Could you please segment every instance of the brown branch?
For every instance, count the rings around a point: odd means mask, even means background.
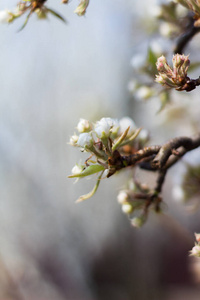
[[[133,154],[128,156],[118,156],[117,161],[111,162],[110,165],[114,167],[114,163],[118,170],[130,166],[134,166],[137,164],[150,160],[149,163],[151,163],[152,170],[156,170],[167,169],[173,165],[186,153],[200,146],[200,133],[195,136],[190,138],[188,137],[180,137],[174,138],[169,141],[162,146],[157,145],[153,146],[145,147]],[[143,167],[144,169],[144,164]]]
[[[174,156],[179,158],[178,159],[182,156],[187,152],[192,150],[200,146],[200,133],[192,138],[185,137],[181,137],[175,138],[163,145],[160,149],[158,153],[152,162],[153,166],[157,168],[157,169],[161,169],[165,167],[165,170],[167,166],[165,166],[167,162],[171,155],[174,155],[174,150],[176,150],[181,147],[183,148],[181,155],[179,155],[179,151],[176,155]],[[174,164],[177,160],[174,160]],[[168,169],[170,166],[172,165],[168,165]]]
[[[184,49],[193,37],[200,31],[200,27],[195,27],[194,25],[194,21],[193,16],[190,16],[190,20],[189,24],[187,28],[187,31],[182,34],[177,40],[176,44],[174,48],[174,54],[182,54],[184,50]]]

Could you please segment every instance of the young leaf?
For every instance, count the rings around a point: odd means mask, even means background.
[[[130,125],[122,134],[115,143],[112,147],[112,151],[113,151],[120,147],[122,143],[126,137],[130,128]]]
[[[83,177],[91,175],[105,170],[105,167],[101,165],[97,164],[99,165],[91,165],[89,166],[80,173],[67,176],[69,177],[67,178]]]

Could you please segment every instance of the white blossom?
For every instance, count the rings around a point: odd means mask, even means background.
[[[79,136],[77,143],[77,145],[78,145],[84,148],[85,147],[87,146],[89,148],[92,146],[94,141],[92,136],[91,133],[81,133]]]
[[[102,118],[101,120],[96,122],[95,131],[96,133],[99,138],[104,138],[109,137],[109,136],[111,132],[115,134],[117,134],[117,133],[119,129],[119,123],[117,119],[107,118]]]
[[[92,128],[91,124],[88,120],[81,118],[77,126],[77,129],[80,133],[89,132]]]

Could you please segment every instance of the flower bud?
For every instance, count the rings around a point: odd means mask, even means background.
[[[184,62],[184,58],[183,60],[182,55],[181,55],[178,54],[174,55],[172,60],[174,68],[178,68],[182,66]]]
[[[74,135],[70,137],[70,141],[69,144],[73,146],[77,146],[77,144],[79,137],[78,135],[74,134]]]
[[[125,214],[129,214],[133,212],[133,208],[131,204],[130,203],[126,203],[122,205],[122,210]]]
[[[127,191],[125,190],[121,190],[118,195],[117,197],[118,203],[123,204],[127,203],[129,199],[129,196]]]
[[[92,126],[90,122],[88,120],[81,118],[77,126],[77,130],[81,133],[88,132],[92,130]]]
[[[134,227],[139,228],[143,226],[143,225],[146,221],[146,216],[144,215],[140,215],[142,216],[135,217],[131,219],[131,223]]]
[[[166,69],[165,66],[167,63],[166,59],[163,55],[157,59],[156,66],[158,71],[161,72],[165,72]]]

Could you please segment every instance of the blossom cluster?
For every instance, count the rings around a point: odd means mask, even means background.
[[[145,202],[143,198],[142,200],[141,194],[138,193],[141,192],[133,181],[131,181],[128,188],[126,189],[120,190],[117,197],[118,202],[121,206],[122,212],[129,216],[130,218],[131,225],[138,228],[140,227],[146,222],[147,218],[147,214],[144,210],[145,206]]]
[[[177,54],[175,55],[174,55],[172,60],[173,64],[173,68],[171,68],[167,63],[167,59],[163,56],[162,56],[157,59],[156,66],[159,73],[156,77],[155,81],[169,88],[174,88],[179,91],[181,91],[187,89],[187,83],[189,79],[188,75],[187,77],[187,73],[190,63],[190,59],[189,61],[188,56]]]
[[[151,209],[157,213],[161,211],[161,207],[160,207],[162,199],[156,191],[152,189],[146,184],[141,183],[135,179],[131,179],[128,183],[126,188],[119,191],[117,199],[120,205],[122,210],[129,218],[132,226],[137,227],[137,228],[142,227],[147,220],[150,210]]]
[[[190,254],[191,256],[200,257],[200,233],[195,233],[196,242],[195,245],[190,252]]]
[[[68,176],[71,178],[80,178],[91,175],[96,173],[100,173],[95,187],[93,191],[96,192],[99,182],[104,173],[108,177],[112,176],[117,171],[121,168],[118,163],[118,159],[121,165],[121,153],[125,153],[133,148],[136,149],[141,148],[148,139],[148,132],[137,127],[132,119],[128,117],[125,117],[120,120],[109,118],[103,118],[94,123],[81,118],[76,128],[78,132],[71,136],[69,144],[75,147],[79,147],[84,152],[88,152],[91,156],[86,160],[84,165],[75,165],[72,170],[72,175]],[[86,199],[92,196],[95,193],[91,193],[79,198],[79,201]]]

